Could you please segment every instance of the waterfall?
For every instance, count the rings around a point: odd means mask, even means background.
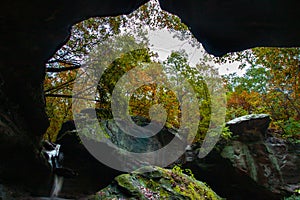
[[[54,180],[51,193],[50,197],[53,198],[58,197],[58,195],[62,187],[63,183],[63,177],[59,176],[55,174],[54,176]]]
[[[57,169],[61,169],[61,162],[62,158],[60,152],[60,145],[58,144],[51,143],[47,141],[45,141],[44,145],[44,149],[43,151],[48,159],[48,162],[52,168],[53,174],[54,172],[54,177],[53,184],[50,197],[52,198],[50,199],[56,199],[54,198],[58,197],[60,191],[61,191],[63,183],[63,176],[58,176],[60,175],[55,174],[55,172]]]

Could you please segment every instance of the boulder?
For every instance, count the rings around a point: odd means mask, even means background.
[[[234,167],[240,171],[245,173],[259,184],[267,188],[271,191],[278,194],[282,193],[285,186],[282,175],[281,167],[278,158],[278,151],[271,146],[270,139],[266,140],[267,131],[270,121],[270,117],[267,115],[261,114],[259,115],[249,115],[234,119],[234,120],[227,122],[230,130],[236,138],[224,147],[221,153],[222,157],[229,159]]]
[[[221,140],[209,155],[203,159],[196,158],[193,162],[188,163],[184,166],[192,169],[196,177],[209,183],[215,191],[222,196],[231,199],[281,199],[285,196],[291,195],[296,189],[300,188],[300,174],[299,161],[300,163],[299,145],[290,143],[282,139],[277,138],[267,133],[270,120],[270,116],[263,114],[258,115],[247,115],[227,122],[227,125],[232,133],[232,139],[228,141]]]
[[[204,183],[197,180],[184,174],[179,170],[172,170],[149,166],[140,169],[129,174],[123,174],[115,178],[113,183],[107,187],[101,190],[94,195],[89,198],[90,200],[95,199],[137,199],[141,200],[154,199],[176,199],[180,200],[199,199],[215,200],[222,199],[211,189]]]
[[[233,134],[233,137],[238,137],[238,140],[248,142],[248,143],[252,141],[258,141],[262,140],[267,132],[268,127],[271,120],[269,116],[270,115],[262,114],[253,114],[251,115],[247,115],[240,117],[234,119],[226,123],[230,130]]]
[[[223,197],[227,199],[234,200],[251,200],[255,199],[260,200],[278,200],[282,199],[282,196],[278,194],[272,192],[266,188],[260,185],[247,174],[244,172],[233,166],[233,164],[230,160],[225,158],[221,156],[219,149],[220,145],[214,149],[205,157],[201,159],[196,158],[191,162],[186,162],[182,167],[186,169],[190,169],[193,173],[195,178],[202,181],[206,182],[216,193]]]
[[[58,49],[63,46],[70,36],[70,29],[73,24],[94,16],[109,16],[130,13],[148,0],[104,0],[100,1],[94,0],[35,1],[26,2],[22,0],[13,1],[4,1],[1,6],[0,26],[1,41],[0,50],[1,57],[0,66],[0,145],[1,149],[0,178],[15,182],[34,181],[30,178],[34,175],[42,180],[47,176],[45,167],[39,160],[39,151],[41,138],[49,124],[45,111],[45,105],[43,87],[43,82],[45,75],[45,63],[54,53]],[[163,9],[179,15],[188,25],[194,34],[204,45],[209,52],[217,55],[221,55],[227,52],[240,50],[257,46],[299,46],[299,24],[297,20],[299,16],[299,1],[295,0],[288,1],[280,0],[275,2],[268,0],[245,1],[235,0],[229,1],[215,0],[211,1],[201,0],[192,0],[178,1],[165,0],[161,1]],[[36,175],[40,168],[42,172],[40,177]],[[34,188],[34,184],[27,184]]]
[[[91,194],[108,185],[114,177],[120,174],[121,172],[103,164],[90,154],[81,141],[81,139],[84,139],[84,143],[96,149],[100,147],[102,152],[111,159],[120,159],[124,158],[124,151],[117,150],[110,145],[94,138],[89,138],[82,135],[79,138],[76,128],[80,128],[77,122],[76,127],[74,121],[68,121],[62,125],[62,127],[57,137],[57,143],[61,145],[61,152],[64,154],[63,167],[68,168],[77,173],[77,176],[70,179],[65,179],[60,196],[69,198],[72,197],[79,197],[83,194]],[[118,126],[114,120],[110,119],[106,120],[101,120],[99,123],[104,129],[111,142],[119,148],[131,152],[151,152],[159,149],[169,143],[171,139],[175,138],[179,145],[184,145],[179,138],[174,134],[175,130],[164,127],[157,135],[149,138],[136,138],[123,132]],[[125,165],[121,168],[130,170],[135,169],[140,165],[144,166],[149,164],[140,161],[133,158],[131,159],[127,157],[125,162],[120,162]],[[133,117],[133,119],[139,126],[146,126],[150,121],[142,117]],[[84,123],[83,119],[80,123]]]
[[[63,160],[62,165],[64,168],[68,168],[75,172],[77,176],[70,178],[65,178],[59,196],[67,198],[82,198],[88,195],[94,194],[98,190],[107,186],[115,176],[116,176],[122,173],[109,167],[101,163],[89,153],[82,143],[77,133],[74,121],[68,121],[63,124],[61,129],[57,137],[56,143],[60,144],[61,146],[60,150],[63,155]]]
[[[276,187],[289,192],[294,193],[295,191],[300,189],[300,144],[294,143],[284,140],[280,138],[272,137],[268,137],[265,141],[267,146],[272,151],[277,162],[281,178],[282,184],[279,186]]]

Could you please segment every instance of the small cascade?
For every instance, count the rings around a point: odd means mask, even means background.
[[[43,151],[46,156],[48,160],[48,162],[52,168],[54,176],[53,184],[50,197],[52,198],[50,199],[55,199],[59,194],[62,188],[63,182],[64,177],[56,173],[56,171],[62,168],[61,164],[63,157],[62,159],[62,155],[60,152],[60,146],[59,144],[55,144],[47,141],[45,141],[43,147],[44,145],[44,149]]]
[[[58,197],[58,195],[61,190],[63,184],[63,180],[64,178],[55,174],[54,176],[54,180],[52,188],[50,197],[53,198]]]

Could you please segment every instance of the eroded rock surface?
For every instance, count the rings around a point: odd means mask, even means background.
[[[0,50],[1,57],[0,64],[0,173],[0,183],[7,184],[18,185],[24,189],[36,194],[48,194],[47,188],[52,184],[48,183],[50,171],[40,155],[41,143],[42,136],[45,132],[49,124],[45,111],[45,106],[43,84],[45,73],[45,63],[68,39],[72,25],[93,16],[109,16],[129,13],[147,1],[120,0],[116,1],[107,0],[105,1],[93,1],[89,2],[79,1],[60,1],[26,2],[17,0],[2,2],[0,8],[0,30],[1,41]]]
[[[276,188],[286,191],[293,192],[298,189],[299,191],[300,185],[300,144],[296,144],[288,142],[282,139],[274,137],[271,137],[267,138],[266,143],[269,148],[273,152],[274,156],[276,159],[277,166],[279,170],[280,175],[282,184],[278,187],[278,185]]]
[[[268,115],[249,115],[234,120],[227,123],[230,129],[237,138],[228,145],[225,146],[221,154],[224,158],[228,158],[233,164],[237,168],[241,171],[243,171],[259,184],[268,188],[273,192],[280,193],[284,190],[287,190],[291,192],[300,187],[300,163],[299,146],[291,144],[286,141],[271,136],[267,137],[267,129],[271,120]]]
[[[296,0],[284,1],[261,0],[257,1],[249,0],[232,0],[228,1],[218,0],[186,0],[182,1],[164,0],[160,1],[162,8],[177,15],[190,27],[191,31],[195,36],[203,45],[207,51],[215,55],[222,55],[230,51],[238,51],[258,46],[271,46],[286,47],[292,44],[296,47],[300,45],[298,37],[300,29],[295,20],[300,18],[300,14],[295,6],[300,7],[300,2]]]
[[[221,199],[216,193],[205,184],[190,177],[186,175],[179,171],[165,169],[157,167],[146,167],[138,170],[132,173],[128,174],[123,174],[115,178],[115,181],[110,185],[104,189],[100,191],[95,195],[90,197],[89,200],[96,199],[137,199],[141,200],[158,199],[176,199],[181,200],[198,199],[217,200]],[[143,172],[145,170],[151,172]]]
[[[139,166],[145,166],[149,165],[147,161],[152,162],[151,158],[142,161],[130,156],[126,154],[126,151],[139,153],[150,152],[157,150],[168,144],[175,136],[178,143],[174,148],[178,148],[185,145],[174,133],[174,131],[165,127],[155,136],[150,138],[136,138],[126,133],[120,129],[113,119],[99,121],[101,126],[102,126],[113,145],[97,140],[97,138],[89,138],[82,134],[80,139],[74,126],[74,121],[69,121],[64,124],[57,138],[57,143],[61,144],[61,151],[64,155],[63,166],[73,170],[79,175],[71,179],[66,179],[65,178],[61,193],[61,197],[72,197],[76,192],[78,196],[84,193],[94,193],[98,190],[108,185],[114,177],[122,173],[103,164],[91,155],[81,141],[81,139],[84,139],[85,143],[100,151],[112,160],[117,160],[119,159],[122,169],[130,171],[139,168]],[[149,121],[141,117],[135,117],[134,121],[141,126],[149,125]],[[81,125],[76,124],[79,129]],[[80,122],[84,124],[84,120]],[[99,131],[98,135],[102,135]],[[123,159],[127,160],[125,163]],[[114,146],[118,147],[117,150]]]
[[[300,146],[296,144],[292,144],[268,134],[267,131],[270,121],[269,115],[260,114],[262,115],[250,115],[235,119],[227,123],[233,134],[233,138],[229,141],[221,141],[209,155],[203,159],[197,159],[191,163],[187,163],[186,166],[192,169],[196,177],[207,182],[222,196],[232,199],[280,199],[293,193],[295,189],[300,188],[300,153],[299,155]]]
[[[100,1],[94,0],[83,1],[79,0],[70,0],[58,1],[54,0],[32,1],[15,0],[2,2],[0,9],[1,13],[0,20],[1,29],[0,33],[1,39],[0,52],[1,56],[0,67],[0,140],[1,152],[0,177],[1,181],[5,179],[20,183],[25,180],[29,180],[32,175],[31,171],[45,168],[37,166],[44,165],[37,161],[41,137],[47,128],[49,124],[44,108],[43,83],[45,72],[45,63],[67,40],[70,35],[70,29],[73,24],[93,16],[108,16],[129,13],[148,0],[104,0]],[[161,2],[163,8],[178,15],[190,26],[191,30],[210,52],[216,55],[220,55],[230,51],[240,50],[256,46],[299,46],[299,38],[300,30],[298,21],[300,13],[298,10],[300,2],[296,0],[288,1],[284,0],[276,1],[268,0],[242,1],[238,0],[226,1],[219,0],[209,1],[188,0],[182,1],[165,0]]]

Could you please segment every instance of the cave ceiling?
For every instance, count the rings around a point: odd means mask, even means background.
[[[0,49],[1,53],[0,70],[1,90],[13,105],[19,110],[32,131],[36,134],[42,134],[48,125],[48,120],[44,110],[43,83],[45,72],[45,63],[69,38],[71,25],[94,16],[114,16],[131,12],[147,1],[143,0],[59,0],[29,1],[19,0],[3,1],[0,8],[1,42]],[[300,13],[300,0],[160,0],[161,7],[170,12],[177,15],[189,26],[191,31],[203,45],[209,53],[219,56],[229,52],[238,51],[257,46],[291,47],[300,46]]]

